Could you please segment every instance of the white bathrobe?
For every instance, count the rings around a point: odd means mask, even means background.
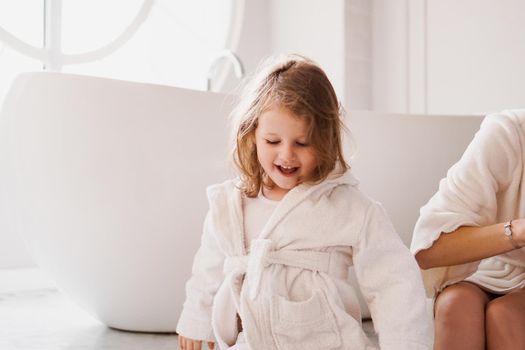
[[[227,349],[236,343],[238,332],[237,313],[242,321],[243,335],[252,350],[269,350],[374,349],[361,327],[359,304],[348,278],[348,269],[353,263],[360,287],[370,308],[381,349],[418,350],[431,348],[431,321],[426,312],[424,292],[419,270],[413,257],[401,241],[382,207],[361,193],[356,187],[357,182],[350,174],[343,177],[331,178],[316,186],[300,185],[291,190],[280,202],[257,239],[253,240],[247,256],[244,242],[241,194],[234,180],[207,188],[210,210],[205,221],[201,247],[195,257],[192,275],[186,286],[187,298],[177,328],[178,333],[193,339],[216,340],[220,349]]]
[[[421,210],[421,215],[415,227],[411,248],[414,254],[431,246],[441,234],[451,232],[462,226],[484,226],[519,218],[525,217],[525,177],[524,169],[525,147],[525,110],[507,110],[500,113],[489,115],[484,119],[479,130],[459,161],[449,169],[446,178],[441,180],[438,191]],[[501,255],[475,262],[447,267],[434,268],[423,271],[425,285],[428,296],[433,296],[447,286],[465,279],[476,283],[496,293],[505,293],[513,289],[525,286],[525,249],[518,249]]]

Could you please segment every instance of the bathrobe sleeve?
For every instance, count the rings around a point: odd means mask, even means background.
[[[192,339],[201,340],[213,341],[214,339],[211,320],[213,299],[224,278],[223,273],[223,267],[225,256],[220,249],[217,243],[216,237],[213,233],[211,216],[209,212],[204,222],[203,234],[201,240],[201,245],[194,258],[191,277],[186,284],[186,300],[176,329],[179,334]]]
[[[510,115],[495,114],[487,116],[483,121],[479,130],[459,161],[448,170],[446,178],[440,181],[438,191],[420,211],[420,217],[415,227],[411,247],[413,254],[432,246],[433,242],[438,239],[441,234],[454,231],[461,226],[483,226],[495,223],[498,209],[514,212],[514,208],[503,208],[508,205],[515,207],[517,203],[510,203],[504,198],[498,199],[498,194],[502,194],[510,185],[517,189],[519,185],[511,182],[521,181],[521,173],[523,165],[518,125]],[[446,286],[464,279],[476,271],[480,261],[455,266],[434,268],[423,271],[423,277],[428,296],[433,296]]]
[[[374,325],[379,337],[379,342],[381,350],[419,350],[432,348],[432,316],[428,309],[422,281],[418,266],[413,256],[400,239],[382,206],[377,203],[372,203],[368,208],[361,231],[358,244],[353,248],[353,259],[358,283],[370,310]]]

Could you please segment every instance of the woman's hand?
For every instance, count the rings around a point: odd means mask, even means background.
[[[184,337],[185,336],[179,335],[178,338],[179,344],[179,348],[182,350],[202,350],[202,341],[200,340],[196,340]],[[207,344],[209,349],[214,349],[214,342],[209,341]]]

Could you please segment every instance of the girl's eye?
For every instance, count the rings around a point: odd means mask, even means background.
[[[266,139],[266,143],[269,144],[274,145],[279,143],[279,141],[267,140]]]
[[[301,147],[305,147],[309,146],[309,144],[302,142],[296,142],[297,145]]]

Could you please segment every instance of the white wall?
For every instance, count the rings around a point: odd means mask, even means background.
[[[324,69],[331,81],[338,95],[342,98],[345,84],[344,73],[345,43],[345,23],[344,0],[332,0],[328,1],[316,0],[270,0],[270,25],[269,30],[271,37],[271,53],[299,53],[305,55],[314,60]]]
[[[406,0],[374,0],[372,8],[372,105],[370,109],[381,111],[404,112],[408,112],[407,99],[407,47],[406,28],[407,24],[406,19]]]
[[[246,67],[249,75],[256,68],[261,58],[272,54],[287,53],[299,53],[311,58],[320,64],[330,79],[339,97],[347,108],[356,109],[370,109],[372,97],[371,78],[372,59],[371,54],[371,4],[369,0],[276,0],[266,1],[256,0],[246,4],[247,16],[238,52]]]
[[[427,1],[428,83],[428,109],[430,113],[474,113],[499,110],[504,108],[525,107],[525,93],[523,87],[525,80],[525,2],[521,0],[464,0],[460,1],[442,0],[440,1]]]
[[[462,0],[373,0],[372,18],[373,98],[372,109],[385,111],[438,114],[482,114],[507,108],[524,107],[525,101],[522,84],[525,79],[525,69],[522,62],[525,55],[525,28],[523,21],[525,2],[518,0]]]
[[[344,10],[345,14],[344,23],[345,27],[344,38],[344,77],[345,95],[340,97],[344,100],[344,104],[347,109],[357,110],[366,110],[371,109],[372,103],[372,65],[373,61],[372,52],[372,5],[371,1],[365,0],[349,0],[345,2]]]
[[[305,55],[319,63],[326,72],[341,99],[345,95],[345,0],[339,0],[251,0],[245,2],[245,15],[242,32],[236,52],[242,61],[247,75],[252,75],[263,59],[273,54],[294,53]],[[229,81],[227,90],[233,90],[236,81]]]

